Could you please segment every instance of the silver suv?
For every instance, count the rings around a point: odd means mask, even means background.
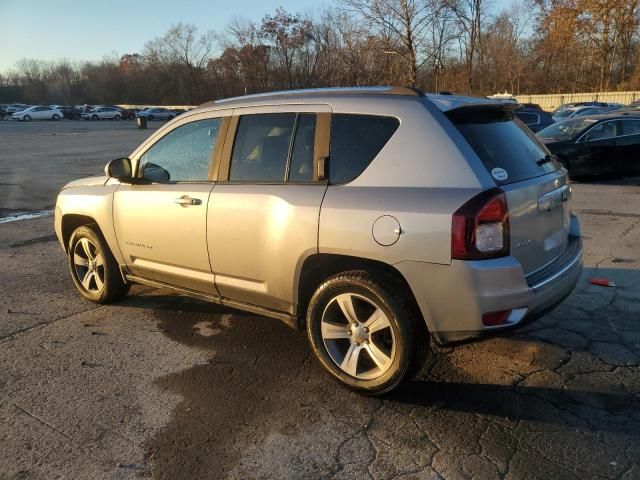
[[[105,176],[71,182],[59,194],[55,211],[55,231],[68,257],[72,279],[83,296],[101,304],[124,296],[132,283],[168,288],[209,301],[280,319],[297,328],[306,328],[310,345],[321,364],[335,378],[360,392],[377,393],[388,392],[420,367],[432,338],[442,345],[520,326],[553,308],[573,290],[582,270],[582,251],[578,220],[571,214],[568,175],[506,104],[467,97],[427,95],[404,86],[296,91],[249,96],[208,103],[183,115],[157,131],[127,158],[115,159],[105,167]]]

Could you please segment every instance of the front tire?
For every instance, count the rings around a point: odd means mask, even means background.
[[[68,258],[71,276],[75,286],[83,297],[100,304],[109,303],[122,297],[128,292],[129,286],[124,282],[118,266],[105,241],[99,233],[90,226],[81,226],[73,232],[69,241]]]
[[[32,119],[30,115],[26,115],[23,117],[23,121],[28,122],[30,122]]]
[[[384,280],[384,284],[365,271],[349,271],[332,276],[320,285],[312,297],[307,313],[307,332],[311,347],[323,367],[336,379],[350,388],[365,394],[383,394],[395,388],[410,374],[416,371],[416,365],[424,359],[420,351],[428,346],[428,338],[419,326],[423,319],[417,318],[394,278],[382,273],[378,277]]]
[[[94,114],[93,116],[92,114],[91,120],[99,120],[99,117],[98,116]]]

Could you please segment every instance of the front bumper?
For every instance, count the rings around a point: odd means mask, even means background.
[[[578,232],[570,237],[569,246],[562,255],[538,271],[525,276],[519,262],[513,257],[476,261],[454,261],[449,265],[435,265],[416,262],[402,262],[396,265],[410,285],[430,332],[439,344],[451,344],[515,328],[527,324],[548,312],[564,300],[572,291],[578,282],[582,271],[582,243]],[[486,326],[481,322],[484,313],[513,310],[506,322],[498,326]]]

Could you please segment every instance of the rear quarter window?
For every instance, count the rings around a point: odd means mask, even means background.
[[[477,155],[498,185],[508,184],[535,178],[557,170],[559,166],[552,158],[547,157],[548,152],[531,131],[515,118],[512,112],[494,109],[467,111],[462,109],[450,112],[449,117]]]
[[[361,174],[378,154],[398,128],[399,120],[393,117],[353,114],[332,114],[331,126],[330,152],[329,163],[329,178],[331,184],[340,184],[350,182]]]

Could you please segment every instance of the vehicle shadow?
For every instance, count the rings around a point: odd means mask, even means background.
[[[602,185],[625,186],[640,186],[640,175],[616,175],[610,174],[598,175],[572,176],[570,172],[570,175],[572,182],[582,184]]]
[[[531,386],[481,384],[437,381],[416,379],[404,385],[387,395],[385,399],[394,403],[495,417],[512,422],[526,421],[581,429],[592,432],[612,432],[640,436],[637,422],[629,421],[640,406],[640,401],[630,394]]]

